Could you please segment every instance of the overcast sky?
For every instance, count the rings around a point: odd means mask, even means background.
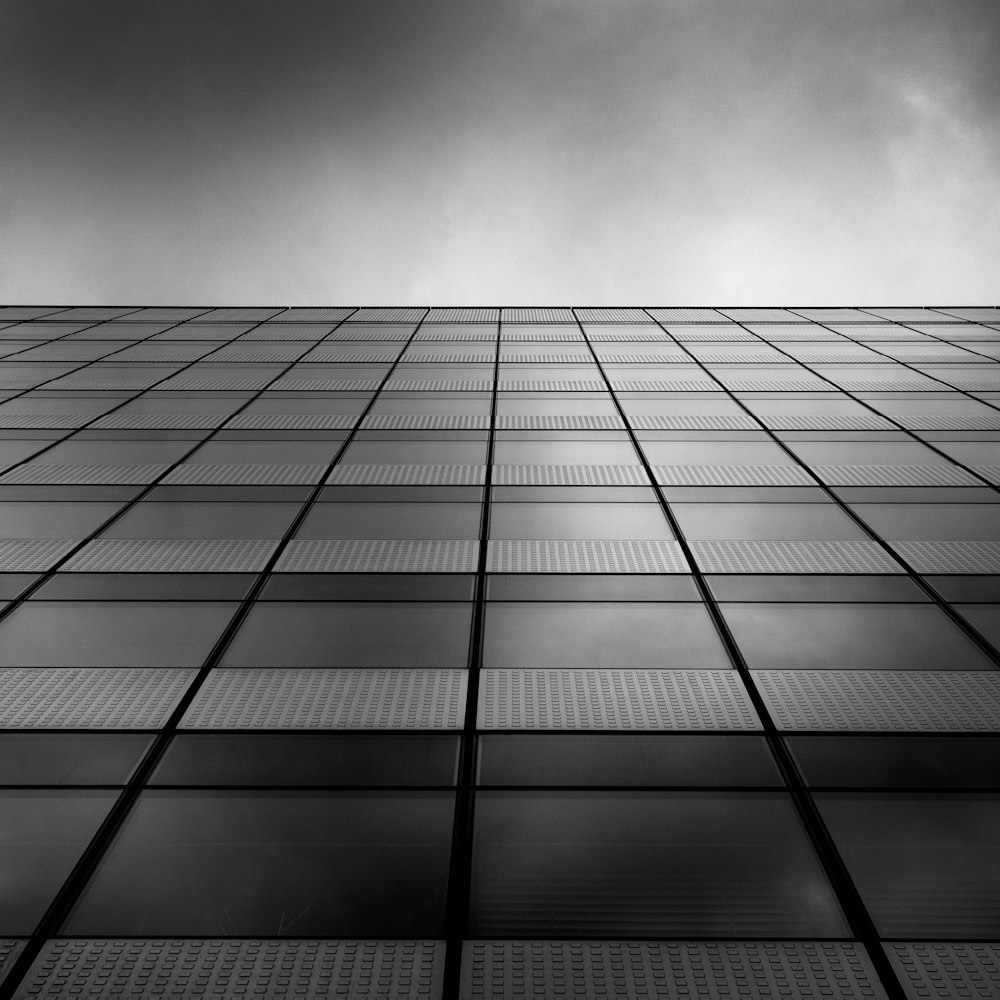
[[[982,304],[1000,301],[1000,5],[996,0],[318,0],[4,0],[0,5],[0,300],[7,302],[262,304]]]

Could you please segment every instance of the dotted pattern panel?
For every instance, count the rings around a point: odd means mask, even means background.
[[[941,464],[931,466],[879,465],[818,465],[811,468],[824,483],[836,486],[865,485],[870,486],[954,486],[977,485],[980,481],[958,466]]]
[[[548,343],[563,342],[581,342],[585,339],[574,325],[573,327],[555,327],[540,332],[508,327],[501,330],[500,339],[501,343],[531,343],[544,342]]]
[[[637,308],[580,308],[575,311],[581,323],[651,323],[650,317],[641,309]]]
[[[649,485],[643,467],[636,465],[494,465],[493,470],[493,485],[557,485],[576,486],[597,485],[620,486]]]
[[[486,466],[476,465],[337,465],[326,480],[330,484],[353,485],[478,485],[485,482]]]
[[[771,429],[840,430],[894,430],[896,426],[883,417],[870,413],[848,415],[834,414],[759,414],[759,420]]]
[[[312,997],[377,998],[383,1000],[440,1000],[444,962],[444,942],[431,941],[292,941],[116,940],[73,939],[49,941],[15,995],[18,1000],[40,997],[94,996],[123,996],[144,1000],[155,997],[214,997],[225,1000],[248,997]]]
[[[268,429],[309,430],[348,429],[354,427],[356,416],[349,414],[318,414],[296,413],[281,414],[273,413],[244,413],[236,416],[227,424],[227,429]]]
[[[27,376],[25,377],[16,378],[10,377],[0,378],[0,391],[4,391],[17,392],[28,389],[40,384],[47,380],[36,376]]]
[[[648,310],[649,315],[658,321],[665,322],[688,323],[729,323],[728,318],[714,309],[706,308],[654,308]]]
[[[322,392],[345,391],[371,391],[377,389],[380,383],[380,379],[320,379],[282,378],[275,381],[269,388],[273,391],[313,391]]]
[[[748,347],[713,353],[710,348],[696,352],[698,360],[705,363],[726,364],[795,364],[796,360],[764,347],[755,350],[751,347]]]
[[[80,427],[92,420],[95,414],[72,413],[28,414],[9,413],[0,411],[0,427],[7,429],[64,428],[71,429]]]
[[[99,374],[94,372],[69,375],[52,382],[49,388],[63,390],[91,391],[98,390],[142,390],[150,387],[168,376],[170,372],[166,370],[161,374],[150,376],[146,375],[118,376],[114,377]]]
[[[735,672],[715,670],[678,670],[674,671],[555,669],[485,669],[481,675],[477,727],[492,730],[754,730],[762,728],[751,703]]]
[[[85,572],[258,572],[263,570],[269,557],[279,544],[278,540],[218,539],[99,539],[89,543],[62,568],[67,571]]]
[[[414,414],[406,415],[394,414],[384,415],[369,415],[361,426],[365,429],[489,429],[490,422],[488,415],[466,414]]]
[[[595,573],[607,574],[688,573],[690,569],[678,542],[666,540],[565,540],[557,539],[497,540],[487,543],[487,568],[489,572],[526,573]]]
[[[326,465],[310,464],[306,465],[185,463],[178,466],[162,481],[166,484],[262,485],[309,485],[317,483],[327,469]]]
[[[820,731],[971,732],[994,731],[1000,711],[1000,672],[952,671],[891,672],[887,671],[794,671],[753,671],[753,679],[779,729],[792,731],[811,730]]]
[[[410,348],[403,359],[403,364],[487,364],[492,365],[495,357],[495,351],[491,349],[473,352],[426,353]]]
[[[717,371],[713,373],[726,388],[732,391],[757,392],[793,392],[816,391],[832,391],[830,387],[818,379],[814,380],[801,377],[795,380],[779,380],[775,379],[763,380],[744,379],[729,377],[723,372]]]
[[[471,573],[477,570],[479,542],[472,540],[381,540],[291,540],[274,568],[280,572],[364,572]]]
[[[652,467],[658,485],[740,486],[790,486],[815,485],[803,466],[791,465],[751,466],[735,465],[715,466],[707,465],[691,466],[673,465]]]
[[[889,943],[884,946],[910,1000],[996,1000],[1000,995],[1000,945],[985,943],[949,943]]]
[[[601,363],[620,364],[641,364],[645,365],[658,364],[690,363],[690,356],[679,351],[672,353],[667,350],[663,349],[654,354],[643,354],[609,353],[598,352]]]
[[[567,308],[519,307],[506,307],[501,310],[502,323],[507,324],[564,323],[574,323],[574,316],[571,310]]]
[[[603,382],[599,380],[542,380],[500,379],[497,384],[498,391],[537,392],[605,392],[606,388]]]
[[[1000,542],[994,541],[902,541],[889,543],[919,573],[1000,573]]]
[[[395,361],[398,356],[398,348],[390,351],[374,352],[357,352],[331,346],[327,348],[319,347],[314,349],[304,361],[310,363],[387,363]]]
[[[978,465],[974,467],[977,473],[993,485],[1000,485],[1000,465],[990,466]]]
[[[720,573],[902,573],[903,569],[877,543],[865,541],[770,541],[720,540],[720,541],[691,541],[690,546],[700,567],[705,572]]]
[[[901,425],[909,429],[942,430],[1000,430],[1000,411],[981,415],[938,415],[910,414],[899,416],[895,418]]]
[[[531,353],[504,353],[500,359],[502,365],[511,364],[525,364],[529,365],[540,364],[579,364],[592,365],[593,359],[586,347],[581,347],[574,353],[554,353],[550,351],[538,351]],[[516,374],[517,369],[505,371],[505,374]]]
[[[81,669],[9,668],[0,670],[0,727],[16,729],[52,728],[108,729],[130,729],[153,728],[162,725],[196,673],[190,670],[118,669],[89,668]]]
[[[719,391],[720,387],[718,383],[708,377],[699,377],[695,376],[687,379],[665,380],[644,380],[609,378],[609,383],[615,391],[637,392],[676,392],[699,391]]]
[[[51,465],[27,463],[0,475],[0,484],[63,485],[122,484],[150,484],[170,467],[165,464],[101,465]]]
[[[488,323],[495,324],[499,322],[500,312],[499,308],[471,308],[450,308],[431,308],[424,319],[425,324],[434,323]]]
[[[456,670],[392,670],[280,669],[248,670],[228,669],[212,671],[183,718],[183,729],[408,730],[454,730],[463,728],[467,684],[467,672]]]
[[[350,325],[339,328],[327,337],[327,342],[354,341],[385,342],[404,342],[408,340],[410,335],[410,327],[406,326],[384,329],[369,327],[362,325]],[[251,339],[248,334],[247,339]]]
[[[635,415],[630,417],[630,422],[635,429],[661,429],[676,430],[699,429],[714,430],[743,429],[759,430],[758,424],[748,416],[741,414],[707,415]]]
[[[528,430],[543,429],[566,430],[593,430],[620,429],[625,426],[619,417],[611,415],[604,416],[596,415],[505,415],[497,417],[496,425],[498,429]]]
[[[627,343],[652,342],[669,344],[673,342],[670,336],[657,326],[651,325],[644,330],[640,331],[633,328],[625,331],[617,331],[613,329],[592,329],[588,331],[588,339],[594,343]],[[681,360],[690,363],[690,356],[685,354]]]
[[[350,316],[350,323],[417,323],[426,313],[426,309],[418,307],[362,307]]]
[[[227,420],[228,413],[122,413],[111,414],[96,421],[92,426],[102,429],[205,429],[218,427]]]
[[[0,984],[2,984],[7,975],[11,967],[24,947],[24,941],[13,939],[0,939]]]
[[[456,330],[449,326],[431,326],[421,328],[414,336],[413,341],[418,342],[430,341],[443,343],[460,342],[495,343],[497,338],[495,330],[484,329],[478,330],[463,328]]]
[[[790,1000],[887,1000],[868,955],[860,944],[833,942],[805,942],[527,941],[469,941],[463,947],[461,999],[504,998],[587,1000],[638,997],[711,1000],[786,998]]]
[[[293,307],[271,320],[271,322],[322,323],[335,323],[346,319],[354,310],[349,308],[297,307]]]
[[[475,380],[471,379],[459,380],[430,380],[398,379],[394,378],[387,381],[385,387],[386,391],[448,392],[491,392],[493,388],[493,379]]]
[[[48,570],[80,542],[66,539],[0,539],[0,566],[4,572],[39,572]]]

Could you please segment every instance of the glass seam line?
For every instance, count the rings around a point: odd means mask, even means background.
[[[574,308],[573,315],[591,353],[662,510],[691,568],[692,576],[705,604],[706,609],[764,727],[764,735],[784,781],[799,820],[830,883],[851,931],[866,947],[891,1000],[907,1000],[887,958],[879,947],[877,930],[839,852],[805,786],[796,764],[784,744],[760,694],[753,683],[748,667],[695,559],[688,543],[667,501],[659,489],[647,458],[578,316]]]

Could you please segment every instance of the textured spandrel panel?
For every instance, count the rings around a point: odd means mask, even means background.
[[[894,430],[896,426],[888,420],[876,414],[772,414],[764,413],[759,415],[759,420],[771,429],[838,430]]]
[[[753,671],[753,679],[779,729],[793,731],[811,730],[820,731],[962,732],[993,731],[1000,713],[1000,672],[938,671],[902,672],[878,671],[789,671]]]
[[[121,375],[104,375],[97,372],[76,373],[66,376],[51,383],[50,389],[91,391],[100,390],[142,390],[150,387],[168,376],[171,372],[165,369],[162,374],[125,376]]]
[[[624,425],[620,418],[614,415],[543,415],[498,415],[496,423],[497,429],[524,430],[548,429],[559,430],[603,430],[622,429]]]
[[[98,420],[91,426],[101,429],[204,429],[219,427],[226,420],[230,413],[132,413],[122,412],[109,415]]]
[[[707,465],[687,466],[683,465],[653,466],[653,472],[658,485],[746,486],[791,486],[814,485],[814,481],[803,467],[791,465]]]
[[[387,381],[385,391],[408,391],[434,393],[439,392],[491,392],[493,388],[493,381],[485,379],[430,379],[424,380],[408,378],[394,378]]]
[[[354,309],[347,307],[335,308],[313,307],[291,307],[268,322],[273,323],[284,323],[288,322],[299,323],[336,323],[346,319],[353,313]]]
[[[58,669],[11,668],[0,670],[0,727],[13,729],[58,728],[79,729],[131,729],[152,728],[162,725],[194,676],[196,671],[169,669]]]
[[[89,543],[62,568],[67,572],[255,572],[263,570],[269,557],[278,545],[278,540],[228,539],[99,539]]]
[[[447,540],[355,539],[336,540],[291,540],[275,566],[275,572],[311,572],[456,573],[475,572],[477,568],[479,543],[469,539]]]
[[[818,478],[829,485],[840,486],[862,485],[869,486],[956,486],[977,485],[980,481],[974,476],[958,466],[941,464],[930,466],[886,465],[816,465],[811,467]]]
[[[478,330],[465,327],[454,328],[446,325],[422,327],[413,337],[414,342],[435,342],[444,343],[463,342],[492,343],[496,342],[497,336],[496,331],[487,327]]]
[[[439,307],[430,309],[424,319],[425,324],[473,323],[494,324],[498,323],[500,318],[500,309],[487,307]]]
[[[401,360],[405,364],[492,364],[495,356],[494,349],[483,349],[476,352],[464,351],[430,352],[425,348],[418,350],[411,346]],[[589,360],[589,357],[582,359],[574,357],[569,357],[569,361]],[[530,359],[533,361],[545,359]]]
[[[79,428],[93,419],[94,414],[56,413],[9,413],[0,411],[0,428],[9,429],[20,429]]]
[[[357,341],[374,342],[406,342],[410,337],[411,326],[387,327],[370,327],[366,325],[351,325],[338,328],[326,338],[327,342]]]
[[[2,984],[13,963],[23,949],[25,941],[13,939],[0,939],[0,984]]]
[[[499,391],[535,392],[604,392],[606,388],[602,381],[595,379],[570,379],[548,380],[520,379],[500,378],[496,384]]]
[[[864,541],[767,541],[722,540],[718,541],[694,541],[689,544],[702,572],[713,573],[900,573],[904,571],[877,543]]]
[[[465,414],[376,414],[367,416],[362,425],[363,429],[488,429],[490,424],[489,415]]]
[[[1000,410],[989,413],[977,415],[967,414],[906,414],[895,416],[896,421],[907,429],[932,430],[1000,430]]]
[[[921,942],[917,943],[887,943],[884,947],[910,1000],[995,1000],[1000,994],[1000,945],[988,943],[940,942]]]
[[[652,323],[650,317],[641,308],[619,308],[579,308],[575,310],[577,316],[582,323]]]
[[[501,310],[501,316],[503,324],[522,324],[551,323],[558,324],[575,322],[573,313],[570,308],[550,307],[506,307]]]
[[[489,541],[487,552],[487,571],[492,572],[517,573],[598,573],[602,574],[685,573],[691,571],[678,542],[666,540],[610,540],[513,539]]]
[[[349,429],[353,427],[356,417],[350,414],[276,413],[243,413],[234,417],[227,425],[227,429],[274,429],[303,430]]]
[[[695,376],[684,379],[675,379],[671,380],[659,379],[650,380],[622,379],[609,377],[610,386],[617,391],[636,392],[673,392],[706,391],[720,390],[719,384],[707,376]]]
[[[807,942],[528,941],[467,941],[463,947],[461,1000],[522,997],[528,1000],[619,998],[703,998],[707,1000],[729,1000],[742,997],[758,999],[771,998],[845,1000],[885,1000],[885,995],[867,953],[859,943]]]
[[[332,470],[326,482],[337,485],[478,485],[485,482],[486,466],[476,465],[359,465],[340,465]]]
[[[393,362],[398,356],[398,348],[379,352],[371,351],[363,352],[349,351],[344,348],[331,345],[327,348],[319,347],[312,350],[302,361],[310,363],[376,363]]]
[[[486,730],[754,730],[762,728],[749,698],[735,672],[716,670],[572,670],[538,669],[516,670],[486,669],[482,673],[476,726]]]
[[[688,414],[682,415],[632,415],[629,419],[634,429],[650,429],[683,430],[691,429],[706,430],[727,430],[731,429],[746,430],[759,430],[759,425],[750,417],[741,413],[735,414],[705,415]]]
[[[542,331],[521,329],[517,327],[506,327],[502,329],[500,336],[500,343],[524,343],[583,342],[583,337],[576,327],[555,326]]]
[[[295,378],[284,378],[276,380],[268,389],[274,391],[292,391],[323,392],[346,391],[371,391],[377,389],[380,383],[380,379],[320,379]]]
[[[206,729],[454,730],[462,729],[468,676],[462,670],[372,670],[288,669],[238,670],[213,670],[182,720],[182,728]]]
[[[238,464],[186,463],[178,466],[163,480],[164,484],[258,485],[310,485],[318,482],[327,469],[327,465],[309,464]]]
[[[994,541],[901,541],[889,543],[918,573],[948,573],[989,574],[1000,573],[1000,542]]]
[[[48,570],[72,549],[79,542],[75,540],[42,538],[44,539],[0,539],[0,566],[4,572],[36,572]]]
[[[1000,465],[994,465],[988,466],[982,465],[978,465],[974,467],[977,473],[993,485],[1000,485]]]
[[[0,484],[44,485],[149,484],[169,468],[166,464],[100,465],[49,465],[38,463],[26,463],[0,476]]]
[[[506,464],[493,466],[493,485],[563,485],[570,486],[605,485],[612,486],[649,485],[643,467],[636,465],[539,465]]]

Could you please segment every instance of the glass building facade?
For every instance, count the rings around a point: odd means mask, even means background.
[[[3,997],[589,998],[995,998],[1000,987],[1000,308],[130,308],[0,307],[0,924]]]

